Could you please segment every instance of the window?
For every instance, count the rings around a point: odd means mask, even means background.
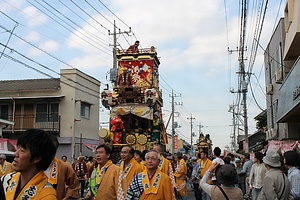
[[[3,119],[8,120],[8,105],[1,105],[0,108],[0,118]]]
[[[90,104],[83,102],[81,102],[81,117],[88,118],[89,120],[90,116],[90,106],[91,108]]]
[[[41,104],[37,104],[36,111],[36,122],[58,122],[58,110],[59,106],[58,103],[39,103]]]

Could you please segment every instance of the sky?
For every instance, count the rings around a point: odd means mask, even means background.
[[[104,89],[106,83],[110,84],[108,72],[113,63],[112,49],[113,39],[113,25],[115,20],[118,33],[123,33],[117,35],[118,48],[126,49],[138,39],[140,43],[140,48],[148,48],[155,45],[160,60],[160,87],[163,92],[164,105],[163,110],[163,119],[167,124],[171,111],[171,96],[173,91],[175,106],[175,121],[180,126],[175,130],[179,137],[190,143],[192,131],[198,136],[200,129],[205,134],[210,134],[214,147],[218,146],[222,149],[230,146],[233,124],[232,113],[228,112],[230,105],[235,104],[238,94],[229,92],[238,90],[239,54],[237,50],[240,40],[241,8],[240,1],[232,0],[221,0],[207,1],[191,0],[187,1],[175,0],[154,0],[150,1],[130,0],[123,1],[111,0],[84,0],[80,1],[70,0],[0,0],[0,80],[9,80],[59,77],[59,69],[76,68],[101,81],[100,91]],[[252,56],[255,33],[261,33],[258,46],[250,80],[252,93],[248,84],[247,105],[249,135],[256,131],[254,117],[260,113],[266,107],[263,53],[279,20],[284,14],[285,1],[277,0],[271,0],[268,5],[263,20],[263,24],[258,23],[258,17],[263,15],[265,1],[251,1],[248,6],[245,42],[245,66],[250,66]],[[108,120],[108,110],[100,107],[100,125],[106,127]],[[166,128],[171,134],[171,124]],[[260,32],[256,27],[262,27]],[[193,137],[194,143],[198,137]],[[230,54],[228,50],[234,50]]]

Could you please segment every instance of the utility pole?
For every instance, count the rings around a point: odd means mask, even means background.
[[[174,110],[175,106],[174,97],[179,97],[175,94],[174,93],[173,88],[172,90],[172,96],[171,94],[172,102],[171,101],[172,106],[171,104],[172,109],[171,113],[172,119],[172,150],[171,148],[172,152],[172,158],[174,155],[175,143],[174,139],[175,135],[175,131],[174,118]],[[177,104],[180,105],[182,105],[182,103]],[[181,94],[180,95],[181,97]]]
[[[239,71],[238,73],[240,77],[241,75],[240,82],[239,88],[240,88],[237,93],[241,93],[242,95],[243,115],[244,126],[245,144],[245,152],[247,153],[249,152],[249,148],[248,127],[247,106],[247,90],[248,84],[246,80],[246,76],[247,74],[245,71],[245,62],[244,51],[246,50],[245,45],[246,30],[247,14],[247,0],[242,0],[241,22],[240,33],[240,42],[239,46],[240,47],[235,50],[229,50],[228,48],[228,52],[231,53],[234,51],[238,51],[239,53],[239,60],[238,58],[239,64]],[[236,92],[232,91],[230,92],[234,93]],[[234,113],[234,117],[236,117],[235,115]]]
[[[190,120],[191,126],[191,150],[193,150],[193,130],[192,132],[193,126],[193,120],[196,119],[192,117],[192,113],[190,118],[186,118],[189,120]]]
[[[131,29],[129,26],[129,31],[125,31],[121,32],[120,28],[118,33],[116,29],[115,19],[114,21],[114,26],[113,33],[111,33],[109,29],[108,33],[109,35],[113,35],[113,45],[109,45],[112,46],[113,46],[113,66],[110,70],[110,81],[114,83],[116,83],[118,74],[117,69],[118,71],[117,60],[117,55],[116,57],[117,51],[117,34],[121,34],[126,33],[128,36],[131,31]]]
[[[205,126],[201,125],[201,121],[198,126],[197,124],[198,128],[199,126],[199,136],[200,138],[201,130],[201,129]]]
[[[247,9],[247,0],[243,0],[242,7],[242,18],[241,23],[242,21],[241,27],[240,46],[240,70],[242,78],[241,85],[243,97],[243,111],[244,123],[245,143],[245,152],[248,153],[249,151],[248,131],[247,112],[247,86],[245,68],[244,57],[245,43],[246,29]]]
[[[119,34],[119,35],[124,33],[128,35],[129,35],[130,32],[131,34],[131,29],[129,26],[129,31],[125,31],[121,32],[120,28],[118,33],[116,30],[116,27],[117,29],[116,24],[114,19],[114,30],[112,34],[109,29],[109,33],[107,34],[112,35],[113,35],[113,46],[112,44],[113,48],[113,68],[116,69],[117,69],[117,59],[116,55],[117,45],[117,34]]]

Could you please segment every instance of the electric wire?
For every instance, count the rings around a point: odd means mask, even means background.
[[[57,20],[55,19],[51,16],[38,7],[33,4],[34,3],[29,2],[29,0],[26,0],[28,3],[35,7],[47,16],[60,25],[69,31],[72,32],[72,30]],[[90,45],[102,52],[106,54],[111,55],[105,51],[102,49],[101,49],[96,45],[86,39],[78,34],[79,33],[73,32],[74,36],[75,35],[82,40],[86,42]],[[75,31],[77,29],[71,26]],[[60,19],[61,21],[65,22],[64,20]],[[46,9],[50,12],[49,9],[45,8]],[[40,4],[39,2],[36,3]],[[44,7],[43,4],[42,6]],[[70,26],[69,23],[68,25]]]

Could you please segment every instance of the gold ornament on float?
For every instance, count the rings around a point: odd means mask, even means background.
[[[145,145],[147,142],[147,136],[144,134],[140,134],[137,138],[137,142],[141,145]]]
[[[127,135],[125,139],[127,144],[131,145],[135,144],[136,140],[136,137],[132,134],[128,134],[130,135]]]

